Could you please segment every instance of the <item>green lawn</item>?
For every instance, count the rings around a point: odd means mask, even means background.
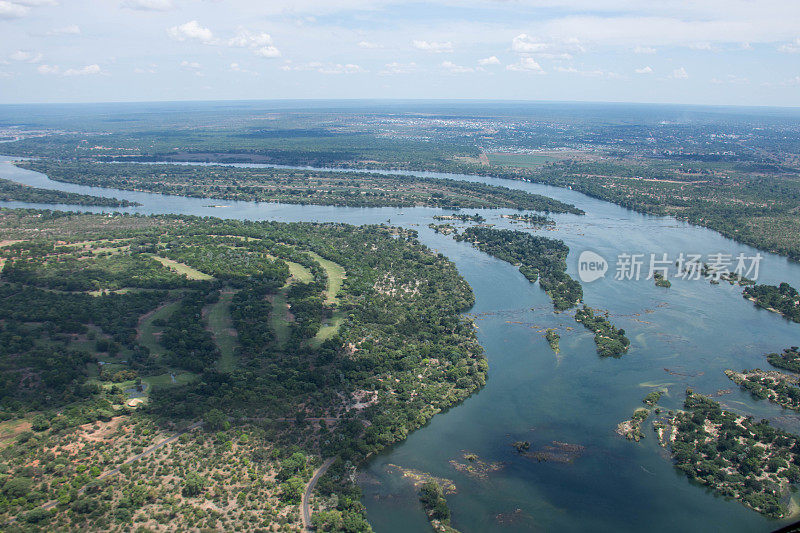
[[[285,261],[289,268],[291,276],[296,280],[303,283],[309,283],[313,281],[313,276],[310,270],[304,266],[294,262],[289,261]]]
[[[150,256],[166,267],[180,274],[185,274],[189,279],[196,280],[214,280],[213,276],[208,275],[185,264],[166,258],[154,255]]]
[[[328,323],[322,326],[314,337],[310,342],[310,345],[315,348],[319,347],[323,342],[332,337],[337,333],[345,318],[343,311],[335,311]]]
[[[536,168],[559,159],[549,156],[536,154],[521,154],[499,153],[487,153],[491,166],[508,166],[524,168]]]
[[[234,294],[231,290],[227,292],[222,292],[218,301],[207,308],[206,318],[208,326],[214,337],[216,343],[220,351],[221,356],[217,364],[219,370],[225,372],[229,372],[235,369],[237,363],[236,356],[237,338],[230,313],[230,307]]]
[[[288,340],[290,328],[290,323],[288,319],[287,298],[287,294],[289,283],[283,287],[273,296],[272,305],[272,310],[269,317],[270,325],[275,335],[276,343],[280,348]]]
[[[161,307],[153,313],[145,317],[141,322],[138,329],[137,341],[142,345],[148,348],[153,355],[160,357],[165,353],[165,349],[158,341],[158,334],[162,332],[163,328],[154,325],[153,322],[158,319],[167,320],[177,308],[180,303],[179,300],[167,304]]]
[[[325,259],[312,251],[307,253],[318,262],[326,271],[328,277],[327,286],[325,293],[326,299],[326,303],[331,304],[337,304],[339,300],[337,296],[341,287],[346,274],[344,268],[335,262]]]

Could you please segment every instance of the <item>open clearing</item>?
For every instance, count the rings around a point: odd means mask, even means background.
[[[237,361],[236,359],[237,333],[234,327],[230,313],[230,306],[235,292],[229,289],[221,292],[219,300],[215,303],[205,308],[204,313],[209,330],[213,336],[221,355],[217,365],[218,369],[223,372],[229,372],[235,369]]]
[[[291,276],[296,280],[303,283],[309,283],[313,281],[313,276],[310,270],[304,266],[294,262],[283,260],[288,265]]]
[[[153,311],[141,317],[138,328],[137,339],[138,342],[149,349],[151,353],[160,358],[165,352],[165,350],[158,341],[158,337],[163,329],[161,326],[156,326],[153,322],[158,319],[167,320],[177,308],[180,303],[179,300],[165,304]]]
[[[180,274],[185,274],[189,279],[196,280],[214,280],[213,276],[208,275],[185,264],[166,258],[154,255],[150,256],[166,267]]]
[[[312,251],[307,253],[318,262],[326,271],[328,279],[325,293],[326,299],[326,303],[331,304],[337,304],[339,300],[337,296],[346,275],[344,268],[335,262],[325,259]]]
[[[547,155],[539,154],[524,154],[502,153],[487,153],[490,164],[494,166],[509,166],[523,168],[536,168],[548,163],[559,160],[558,158]]]

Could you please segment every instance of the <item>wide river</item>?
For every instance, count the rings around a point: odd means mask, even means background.
[[[782,526],[735,502],[716,497],[675,470],[646,423],[647,438],[635,444],[615,434],[616,423],[628,418],[647,393],[658,387],[669,387],[660,404],[666,408],[680,408],[686,387],[715,396],[726,408],[767,419],[792,431],[800,431],[800,416],[743,393],[722,374],[725,369],[767,367],[763,354],[800,344],[800,327],[741,298],[741,289],[727,284],[712,285],[706,281],[673,279],[669,289],[655,287],[652,280],[614,280],[618,254],[631,253],[665,253],[674,261],[679,253],[756,255],[757,251],[702,228],[668,218],[642,215],[570,190],[492,178],[426,173],[409,174],[484,182],[543,194],[582,207],[586,216],[556,215],[556,230],[538,233],[563,240],[570,246],[569,273],[577,278],[577,255],[588,249],[608,259],[610,271],[601,280],[584,284],[585,301],[591,306],[609,310],[614,324],[625,329],[632,342],[630,352],[620,359],[601,359],[596,353],[592,336],[567,313],[555,314],[546,295],[511,266],[427,228],[438,208],[350,208],[210,200],[72,185],[52,181],[42,174],[19,169],[0,156],[0,178],[57,190],[129,199],[143,205],[117,211],[147,214],[173,213],[255,220],[341,222],[363,224],[388,222],[419,230],[420,241],[448,256],[475,291],[476,303],[472,311],[490,366],[487,386],[462,404],[433,418],[431,423],[367,464],[359,477],[369,518],[378,533],[431,530],[412,486],[391,465],[418,470],[454,481],[458,493],[448,496],[454,527],[467,533],[486,531],[769,531]],[[800,287],[800,266],[772,254],[762,254],[759,281],[769,283],[785,281]],[[533,450],[561,449],[559,443],[579,445],[565,460],[537,461],[517,454],[510,443],[528,440]],[[474,453],[483,461],[502,464],[500,469],[479,477],[457,470],[450,461],[465,463],[464,453]],[[544,328],[558,328],[562,350],[557,358],[542,336]],[[40,207],[98,212],[100,208],[1,202],[7,207]],[[499,217],[509,210],[478,210],[499,227],[523,228]]]

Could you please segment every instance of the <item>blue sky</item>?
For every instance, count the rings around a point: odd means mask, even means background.
[[[177,0],[0,0],[0,103],[305,98],[439,98],[657,102],[709,104],[800,106],[800,2],[793,0],[662,0],[654,3],[637,0],[444,0],[429,2],[404,2],[389,0],[274,0],[252,1]]]

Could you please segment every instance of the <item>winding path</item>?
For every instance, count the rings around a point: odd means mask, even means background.
[[[302,497],[302,515],[303,531],[310,532],[311,531],[311,516],[309,503],[311,495],[320,477],[325,474],[336,459],[336,456],[328,459],[316,470],[306,486],[305,490]]]

